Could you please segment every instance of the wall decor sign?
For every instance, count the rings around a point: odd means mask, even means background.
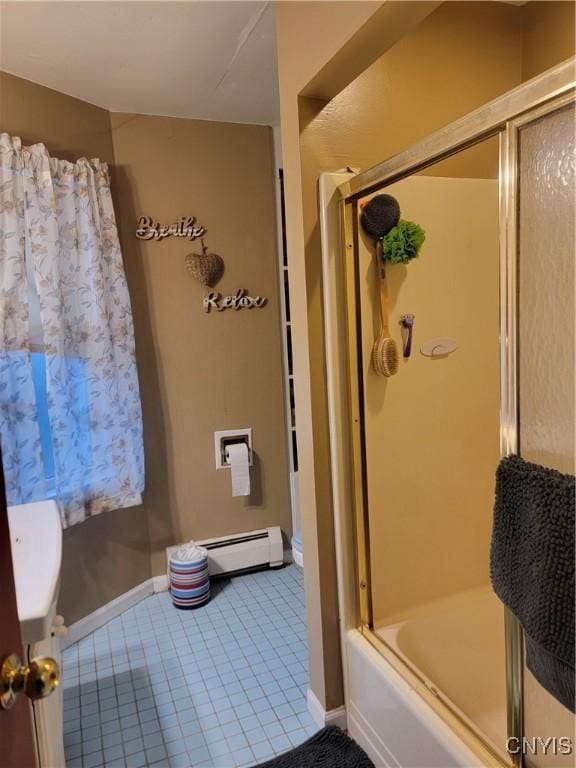
[[[203,238],[202,239],[202,254],[194,253],[188,254],[185,258],[185,265],[188,272],[197,280],[205,286],[213,287],[220,279],[224,273],[225,265],[223,259],[217,254],[209,252]]]
[[[143,240],[160,240],[170,237],[184,237],[191,241],[201,237],[207,232],[206,228],[198,224],[196,217],[182,217],[170,225],[166,226],[161,226],[158,222],[154,222],[152,218],[147,216],[140,216],[138,222],[136,233],[137,238]]]
[[[246,290],[240,289],[233,294],[225,296],[217,292],[211,292],[206,295],[203,300],[203,305],[204,311],[208,313],[213,309],[219,312],[229,309],[239,310],[242,309],[261,308],[265,306],[268,300],[266,297],[257,296],[253,297],[248,295]]]

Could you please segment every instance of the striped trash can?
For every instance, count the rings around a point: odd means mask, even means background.
[[[189,544],[179,548],[170,555],[169,564],[169,573],[170,591],[173,603],[178,608],[197,608],[207,603],[210,599],[210,580],[208,570],[208,550],[191,542]]]

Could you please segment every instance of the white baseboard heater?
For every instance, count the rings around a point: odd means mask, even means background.
[[[210,576],[216,576],[235,573],[260,567],[268,566],[272,568],[283,565],[284,557],[282,534],[279,526],[198,541],[196,543],[206,548],[209,554],[208,561]],[[167,560],[172,552],[179,547],[175,546],[167,548]]]

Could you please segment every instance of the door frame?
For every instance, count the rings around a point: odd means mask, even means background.
[[[26,664],[28,660],[24,657],[17,607],[8,516],[1,453],[0,456],[0,607],[2,611],[0,622],[0,660],[13,652]],[[0,765],[4,768],[34,768],[37,762],[36,742],[33,728],[31,708],[29,701],[22,692],[17,697],[13,707],[8,710],[0,710]]]
[[[406,678],[413,679],[414,673],[372,630],[369,532],[366,487],[362,406],[363,376],[359,327],[357,265],[359,199],[493,136],[500,136],[500,456],[518,452],[517,310],[518,210],[518,133],[521,127],[576,100],[575,57],[557,66],[425,138],[420,142],[364,172],[349,178],[338,187],[340,198],[342,295],[345,301],[344,363],[347,375],[345,385],[337,377],[328,383],[330,401],[345,404],[346,423],[342,423],[341,411],[330,415],[346,443],[343,450],[350,460],[347,468],[336,468],[335,445],[331,445],[333,473],[347,472],[346,499],[335,500],[335,507],[345,512],[336,514],[336,526],[341,541],[350,541],[351,532],[356,545],[353,559],[340,550],[339,578],[345,582],[345,588],[340,590],[340,608],[346,625],[358,628],[366,638]],[[505,609],[505,639],[508,736],[522,739],[524,734],[523,711],[523,683],[524,657],[522,628],[515,616]],[[442,701],[426,696],[426,700],[452,726],[456,725],[459,733],[468,744],[492,755],[494,765],[506,765],[501,758]],[[512,765],[523,766],[523,756],[512,755]],[[347,509],[352,521],[344,519]],[[353,598],[342,600],[343,593]]]

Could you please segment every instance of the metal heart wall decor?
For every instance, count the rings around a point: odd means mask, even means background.
[[[202,239],[202,254],[195,253],[189,254],[185,257],[185,265],[188,272],[196,279],[205,286],[212,287],[218,282],[224,273],[225,265],[223,259],[217,254],[208,252],[207,247]]]

